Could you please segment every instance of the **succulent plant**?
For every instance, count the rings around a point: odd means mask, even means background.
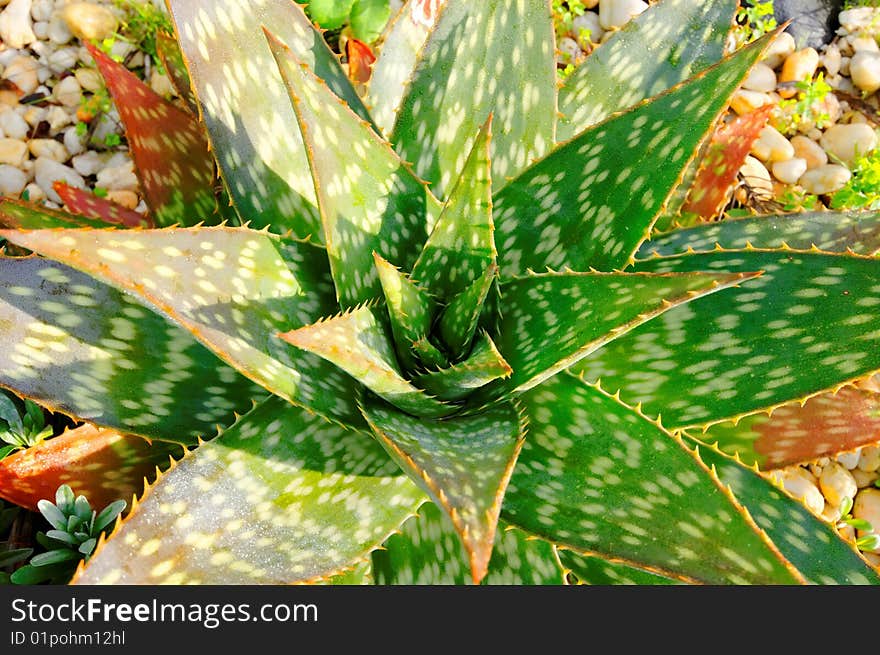
[[[661,0],[615,34],[557,87],[550,6],[547,0],[408,2],[387,30],[364,98],[298,6],[286,0],[169,0],[182,55],[167,59],[200,119],[138,87],[135,78],[92,50],[119,106],[155,228],[101,228],[101,219],[126,224],[111,203],[71,190],[72,211],[48,211],[10,200],[0,204],[4,239],[39,256],[0,259],[0,333],[12,355],[0,364],[0,383],[53,409],[119,432],[189,448],[144,494],[74,578],[79,583],[509,582],[768,583],[879,583],[880,576],[836,530],[761,474],[766,470],[855,447],[876,437],[854,429],[810,431],[820,417],[850,411],[855,423],[869,419],[875,399],[849,384],[880,370],[878,216],[872,213],[779,215],[703,224],[659,234],[653,228],[687,192],[693,166],[736,89],[772,37],[724,53],[737,2]]]

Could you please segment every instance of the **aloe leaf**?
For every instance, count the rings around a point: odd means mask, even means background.
[[[53,188],[65,205],[66,210],[74,214],[82,215],[98,219],[106,225],[118,225],[126,227],[154,227],[152,220],[143,214],[129,209],[109,200],[96,196],[92,192],[76,188],[61,182],[54,182]],[[72,225],[66,224],[64,225],[32,225],[27,227],[68,227]]]
[[[803,403],[796,402],[775,408],[771,414],[759,413],[747,416],[735,421],[727,421],[708,426],[705,432],[695,429],[687,433],[701,441],[714,444],[727,454],[735,454],[741,461],[767,470],[814,461],[822,457],[831,456],[877,442],[880,438],[880,394],[855,387],[847,387],[833,393],[826,393],[811,397]]]
[[[293,111],[261,27],[268,26],[286,43],[361,117],[368,119],[367,113],[336,58],[298,5],[290,0],[169,0],[168,4],[209,136],[210,143],[239,214],[256,227],[270,226],[277,231],[291,230],[297,237],[311,236],[319,242],[323,237],[316,202],[314,185],[308,170],[308,161]]]
[[[438,326],[440,337],[454,358],[459,359],[469,345],[476,331],[480,317],[483,312],[485,301],[498,275],[498,268],[493,261],[473,283],[451,299],[441,315]]]
[[[93,45],[86,45],[104,79],[121,118],[144,198],[154,220],[160,225],[191,225],[203,222],[216,222],[216,204],[213,191],[214,177],[213,163],[203,129],[196,118],[160,96],[128,70]]]
[[[492,221],[492,187],[489,154],[491,135],[491,116],[481,129],[463,169],[426,243],[412,269],[412,277],[438,297],[449,300],[469,287],[484,274],[487,268],[495,262],[497,254],[493,237],[494,227]]]
[[[340,315],[281,334],[281,338],[294,346],[321,357],[334,364],[357,380],[361,384],[400,409],[421,416],[439,417],[453,412],[454,408],[444,404],[412,385],[400,372],[393,347],[384,324],[377,316],[377,311],[366,305]]]
[[[644,243],[637,254],[637,258],[646,259],[653,255],[663,256],[685,254],[690,251],[703,252],[714,250],[716,246],[728,250],[752,248],[771,249],[786,247],[803,250],[807,250],[814,246],[824,251],[844,253],[848,250],[865,255],[874,255],[880,252],[880,212],[866,211],[837,212],[827,211],[793,214],[769,215],[725,220],[689,228],[675,230],[656,236]]]
[[[99,545],[87,566],[73,580],[79,584],[173,584],[196,583],[229,584],[280,584],[324,578],[341,572],[383,542],[426,499],[367,434],[345,430],[279,398],[271,396],[217,438],[198,447],[157,481],[114,532],[114,537]]]
[[[449,365],[447,357],[433,344],[429,337],[426,336],[412,343],[412,351],[417,354],[421,365],[427,367],[440,368],[444,368]]]
[[[588,129],[529,168],[495,195],[494,215],[502,278],[520,274],[528,270],[560,269],[567,266],[575,270],[612,270],[626,267],[649,231],[701,142],[726,107],[729,98],[767,45],[766,36],[666,93]]]
[[[427,336],[430,331],[436,308],[436,303],[427,292],[414,283],[407,275],[374,252],[375,264],[382,287],[398,357],[405,368],[412,368],[415,364],[411,349],[411,344]]]
[[[509,378],[494,382],[471,396],[471,404],[521,392],[533,387],[562,370],[641,324],[668,311],[674,306],[737,284],[747,279],[740,274],[668,275],[664,276],[622,273],[545,273],[516,278],[502,286],[505,310],[500,320],[500,333],[496,337],[496,347],[514,371]]]
[[[179,44],[173,35],[161,30],[156,33],[156,48],[158,57],[167,75],[179,97],[183,100],[192,114],[198,115],[199,110],[197,101],[192,89],[191,82]]]
[[[500,404],[476,416],[459,416],[440,421],[412,417],[374,399],[364,398],[362,410],[377,439],[405,472],[423,488],[452,521],[467,554],[473,581],[478,584],[485,576],[491,556],[502,498],[524,438],[525,426],[516,407],[511,404]]]
[[[621,402],[565,373],[521,397],[531,428],[505,497],[503,516],[510,523],[538,536],[581,553],[603,557],[683,581],[713,584],[792,584],[800,581],[800,577],[715,476],[681,440]]]
[[[0,384],[47,407],[104,426],[166,440],[192,444],[197,437],[233,420],[235,411],[245,411],[263,390],[222,363],[188,333],[140,306],[134,299],[77,271],[51,261],[35,258],[0,258],[0,343],[9,344],[5,357],[0,358]]]
[[[624,26],[592,53],[567,79],[559,94],[559,110],[561,115],[557,125],[557,141],[567,141],[585,129],[600,122],[621,108],[634,105],[680,83],[721,59],[737,6],[735,0],[713,0],[702,2],[687,0],[665,0],[655,4]]]
[[[84,271],[109,284],[134,295],[137,301],[160,312],[187,330],[225,362],[271,392],[344,424],[363,424],[354,401],[352,381],[323,359],[295,350],[278,338],[276,334],[310,323],[333,312],[336,306],[326,261],[326,252],[318,246],[244,228],[215,227],[211,228],[170,228],[162,230],[49,230],[25,232],[0,231],[0,236]]]
[[[13,454],[0,461],[0,497],[17,505],[35,510],[40,499],[51,497],[62,483],[71,485],[75,493],[85,495],[94,506],[102,507],[115,500],[141,494],[146,480],[155,478],[157,467],[167,468],[170,457],[182,455],[181,445],[158,441],[152,443],[142,438],[86,424]]]
[[[398,112],[391,140],[404,160],[412,162],[418,175],[431,183],[435,195],[445,198],[464,165],[480,127],[494,113],[495,133],[492,156],[492,180],[496,190],[529,164],[531,160],[544,154],[553,144],[556,115],[556,79],[552,17],[548,3],[542,0],[524,0],[514,4],[501,0],[487,0],[483,2],[448,2],[442,10],[422,49]]]
[[[669,585],[682,583],[675,579],[615,562],[611,562],[596,556],[587,556],[563,549],[559,549],[558,554],[561,565],[576,577],[577,583],[593,585]]]
[[[601,379],[606,389],[618,389],[627,402],[642,403],[647,414],[661,417],[669,428],[699,427],[766,409],[832,389],[880,369],[880,318],[874,309],[880,302],[879,261],[861,256],[787,250],[755,251],[743,250],[702,253],[647,260],[638,264],[637,270],[660,272],[761,270],[763,275],[716,298],[707,297],[685,307],[673,309],[658,320],[642,326],[576,365],[575,369],[591,380]]]
[[[427,503],[419,509],[418,516],[410,518],[402,527],[399,533],[390,537],[381,548],[372,553],[374,575],[377,584],[394,585],[464,585],[472,583],[468,563],[460,541],[449,518],[432,503]],[[552,545],[546,541],[530,538],[520,530],[499,524],[488,572],[481,585],[558,585],[563,583],[563,576]]]
[[[483,386],[494,380],[509,376],[513,371],[500,354],[488,334],[483,331],[467,358],[456,364],[444,369],[419,374],[413,377],[414,384],[442,400],[455,401],[463,399],[474,390]]]
[[[365,101],[381,133],[390,138],[407,83],[411,76],[436,18],[432,11],[427,14],[422,10],[433,6],[430,0],[407,0],[386,29],[377,60],[373,67],[371,78],[368,83]]]
[[[325,579],[317,580],[311,583],[317,585],[340,586],[349,586],[356,585],[361,586],[374,584],[372,566],[369,557],[352,568],[339,574]]]
[[[37,206],[10,198],[1,198],[0,203],[0,226],[11,228],[28,229],[38,229],[68,227],[90,227],[103,228],[108,227],[107,223],[103,220],[82,215],[78,215],[42,206]]]
[[[290,95],[306,147],[315,187],[331,269],[341,306],[348,308],[377,297],[382,293],[372,254],[374,251],[408,271],[414,262],[414,253],[426,239],[424,186],[394,152],[369,126],[346,107],[321,80],[304,67],[286,46],[267,33],[271,47]]]
[[[807,579],[808,583],[821,585],[836,584],[852,585],[859,584],[880,585],[880,574],[860,556],[852,545],[844,540],[832,525],[815,516],[800,502],[779,489],[759,474],[713,448],[701,446],[697,449],[699,457],[716,472],[723,483],[729,486],[736,497],[748,510],[760,528],[766,532],[783,554]]]

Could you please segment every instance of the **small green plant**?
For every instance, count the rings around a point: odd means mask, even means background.
[[[305,7],[307,15],[319,26],[324,29],[334,31],[339,30],[347,25],[353,37],[368,44],[377,40],[390,17],[390,4],[388,0],[310,0]]]
[[[28,564],[15,571],[11,576],[11,582],[15,584],[64,583],[68,581],[81,560],[87,561],[91,556],[102,532],[111,525],[128,504],[121,499],[110,504],[99,513],[92,508],[87,498],[82,495],[76,496],[69,485],[61,485],[56,492],[55,503],[45,499],[38,502],[38,510],[53,528],[45,532],[38,532],[35,539],[46,551],[32,556]]]
[[[24,561],[33,554],[33,548],[21,548],[10,542],[10,532],[13,524],[23,510],[19,507],[0,500],[0,585],[10,584],[10,573],[11,567]]]
[[[0,441],[4,442],[6,446],[0,446],[0,460],[13,452],[35,445],[52,435],[53,428],[46,425],[45,415],[41,407],[32,401],[25,399],[23,403],[23,409],[20,411],[15,402],[6,394],[0,391]]]
[[[791,135],[797,132],[804,124],[821,129],[827,127],[831,122],[830,117],[823,105],[828,95],[832,90],[824,78],[824,73],[820,72],[813,80],[796,81],[797,96],[779,102],[779,111],[775,122],[779,130],[785,134]]]
[[[786,212],[813,211],[819,209],[819,200],[818,196],[806,192],[799,188],[788,187],[778,199],[782,206],[782,210]]]
[[[880,149],[875,149],[870,152],[858,157],[851,167],[852,177],[846,185],[832,196],[831,207],[838,210],[849,209],[880,209]]]
[[[554,25],[557,38],[559,38],[570,34],[573,28],[573,22],[575,18],[582,15],[587,10],[582,0],[553,0],[551,5]]]
[[[880,546],[880,534],[875,533],[872,524],[867,520],[854,518],[851,512],[853,507],[853,501],[850,497],[845,497],[841,504],[840,511],[841,518],[837,521],[837,528],[842,529],[848,527],[867,533],[856,539],[856,547],[864,551],[872,551]],[[878,479],[875,484],[880,483]]]
[[[774,9],[773,0],[757,0],[759,1],[741,5],[736,14],[735,22],[738,27],[734,31],[734,38],[739,46],[756,40],[762,36],[771,32],[777,28],[777,22],[774,16]]]
[[[125,16],[116,34],[102,44],[107,53],[117,39],[134,45],[136,49],[150,56],[161,72],[163,72],[161,59],[157,52],[157,34],[160,32],[171,33],[174,29],[168,13],[148,0],[114,0],[114,4],[125,11]]]

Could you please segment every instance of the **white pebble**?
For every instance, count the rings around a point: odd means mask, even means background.
[[[69,154],[73,156],[83,153],[86,149],[84,138],[80,136],[75,125],[64,130],[63,143]]]
[[[851,165],[857,156],[866,154],[875,148],[877,144],[877,135],[870,125],[863,123],[852,123],[850,124],[838,124],[827,129],[820,139],[820,144],[826,151],[831,159],[837,158],[847,165]]]
[[[108,166],[97,173],[96,186],[102,187],[109,190],[124,190],[137,191],[139,183],[133,169],[133,164],[130,163],[126,165],[116,166]]]
[[[838,454],[836,457],[836,461],[849,470],[855,469],[860,459],[860,449],[855,449],[857,450]]]
[[[30,106],[24,111],[23,116],[24,120],[32,127],[35,127],[46,118],[48,111],[45,107]]]
[[[35,22],[32,26],[33,32],[37,40],[43,41],[47,38],[48,34],[48,22]]]
[[[106,7],[86,2],[74,2],[65,6],[62,10],[61,15],[73,35],[83,40],[102,40],[111,36],[115,33],[118,23],[116,16]]]
[[[20,49],[36,41],[37,38],[33,31],[32,26],[31,8],[32,0],[12,0],[0,14],[0,41],[12,48]]]
[[[777,68],[795,51],[796,45],[793,36],[787,32],[780,32],[768,46],[763,59],[763,62],[773,69]]]
[[[768,199],[773,198],[773,185],[771,176],[769,172],[762,162],[749,154],[745,160],[739,171],[745,181],[756,195],[761,198]]]
[[[784,489],[794,497],[803,501],[806,506],[812,511],[817,514],[821,514],[824,510],[825,500],[822,494],[813,482],[809,480],[808,475],[797,468],[794,471],[782,471],[782,484]]]
[[[166,98],[170,98],[176,95],[176,90],[167,75],[159,73],[159,72],[155,67],[150,74],[150,88],[159,95]]]
[[[771,172],[776,179],[787,184],[796,184],[799,179],[807,170],[807,161],[798,157],[793,157],[787,160],[774,162],[771,167]]]
[[[49,21],[47,35],[50,41],[57,45],[64,45],[70,42],[73,37],[73,35],[66,23],[60,15],[54,17]]]
[[[0,194],[8,196],[19,196],[24,189],[27,183],[27,176],[19,168],[6,164],[0,165]]]
[[[857,7],[859,8],[848,9],[839,13],[838,20],[841,26],[846,32],[853,33],[859,32],[876,26],[874,24],[880,16],[875,8],[869,7]]]
[[[858,465],[857,465],[860,470],[867,472],[874,472],[880,469],[880,446],[876,445],[868,446],[862,448]]]
[[[826,164],[807,171],[797,182],[807,193],[821,195],[833,193],[841,189],[848,183],[852,176],[852,174],[846,167],[834,164]]]
[[[54,105],[47,109],[46,119],[49,123],[50,127],[50,135],[54,136],[60,132],[61,130],[72,122],[72,115],[63,107]]]
[[[74,68],[78,60],[78,49],[74,47],[64,47],[58,49],[49,56],[47,62],[49,70],[56,75],[59,75]]]
[[[139,197],[135,192],[126,190],[112,190],[107,192],[107,199],[120,205],[128,209],[134,210],[138,205],[140,201]]]
[[[38,74],[39,66],[38,62],[28,55],[21,55],[14,58],[5,69],[3,73],[3,78],[11,81],[25,94],[29,94],[35,91],[39,84]]]
[[[789,140],[794,149],[795,157],[805,160],[808,169],[812,169],[824,165],[828,163],[828,156],[824,149],[817,143],[808,137],[801,135],[796,135]]]
[[[65,107],[77,107],[80,103],[82,99],[82,92],[80,84],[75,76],[71,75],[61,80],[55,87],[53,91],[56,100]]]
[[[31,15],[35,21],[48,21],[52,14],[54,9],[54,0],[33,0],[31,10]]]
[[[878,477],[876,472],[872,472],[864,471],[858,468],[855,468],[850,471],[859,489],[872,486],[877,477]]]
[[[28,147],[32,155],[36,158],[47,158],[60,163],[65,162],[69,157],[67,150],[61,143],[52,139],[33,139],[28,143]]]
[[[760,132],[758,137],[754,142],[751,149],[751,154],[765,162],[778,162],[790,159],[794,156],[794,148],[785,136],[773,127],[767,124]]]
[[[826,78],[834,76],[840,72],[841,60],[841,55],[840,50],[836,44],[830,44],[825,49],[821,55],[820,59],[820,63],[824,68],[826,72]]]
[[[564,64],[575,64],[583,54],[583,52],[579,44],[573,39],[564,35],[559,40],[557,44],[557,48],[560,54],[560,61]]]
[[[34,182],[27,185],[22,193],[27,195],[29,202],[36,204],[40,203],[46,199],[46,195],[39,185]]]
[[[93,68],[78,68],[75,73],[76,78],[84,90],[93,93],[98,91],[104,87],[103,79],[98,71]]]
[[[105,166],[106,157],[94,151],[87,151],[82,154],[73,157],[72,164],[75,170],[81,175],[86,177],[94,175]]]
[[[751,70],[747,78],[743,81],[742,86],[745,89],[758,92],[767,93],[774,91],[777,85],[777,79],[775,71],[764,63],[758,62]]]
[[[41,157],[35,161],[35,181],[44,192],[49,200],[58,203],[62,203],[61,199],[52,187],[53,183],[57,181],[62,181],[71,186],[82,189],[87,188],[84,179],[73,169],[49,158]]]
[[[0,111],[0,129],[7,137],[19,140],[24,140],[27,136],[29,131],[29,127],[27,123],[16,111],[11,108],[5,108]]]
[[[6,164],[16,166],[20,166],[27,155],[27,144],[23,141],[17,139],[7,138],[0,138],[0,164]]]
[[[648,4],[640,0],[599,0],[599,20],[602,27],[607,30],[621,27],[634,17],[640,14],[648,8]]]
[[[866,51],[862,51],[855,54],[852,58],[850,64],[850,76],[852,81],[855,86],[867,94],[873,93],[880,88],[880,52]]]
[[[874,534],[880,534],[880,489],[874,488],[866,488],[859,491],[855,499],[852,512],[854,518],[864,520],[871,524]],[[860,537],[870,533],[866,531],[860,531]],[[880,552],[880,548],[876,548],[873,552]]]
[[[854,478],[845,467],[834,461],[829,463],[823,470],[822,474],[819,479],[819,486],[824,496],[831,505],[841,506],[845,499],[853,499],[858,491],[858,487]]]
[[[571,36],[577,40],[581,47],[585,48],[592,43],[599,43],[605,32],[596,13],[587,11],[580,15],[575,17],[572,21]]]

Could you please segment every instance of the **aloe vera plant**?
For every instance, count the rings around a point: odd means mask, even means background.
[[[648,237],[770,36],[725,54],[737,2],[661,0],[612,37],[557,87],[550,6],[547,0],[408,2],[388,28],[365,97],[360,97],[300,7],[285,0],[169,0],[181,51],[165,60],[200,118],[141,93],[118,93],[135,82],[94,51],[126,126],[156,228],[99,227],[115,210],[98,202],[91,214],[43,210],[10,200],[0,204],[4,239],[39,255],[0,259],[0,335],[14,355],[0,362],[0,384],[105,429],[188,449],[144,494],[74,578],[81,583],[465,582],[555,584],[569,581],[658,583],[879,583],[880,578],[849,541],[762,475],[763,470],[852,448],[855,437],[790,429],[802,405],[880,370],[876,213],[771,216],[698,226]]]

